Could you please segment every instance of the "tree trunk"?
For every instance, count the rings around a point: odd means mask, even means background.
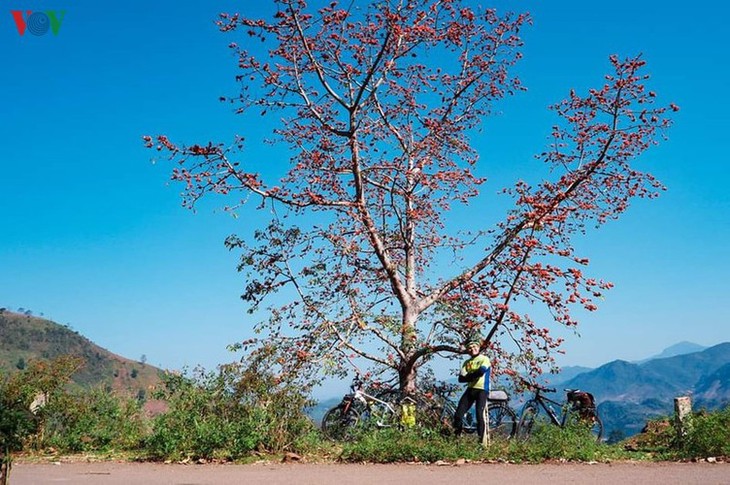
[[[399,387],[402,396],[415,396],[417,389],[416,376],[417,378],[417,367],[414,365],[409,365],[405,363],[399,368]]]
[[[11,463],[11,458],[10,451],[7,449],[3,450],[0,450],[0,485],[8,485],[8,476],[10,471]]]
[[[404,304],[403,307],[400,348],[404,356],[399,367],[399,383],[400,391],[403,396],[415,396],[417,389],[416,379],[417,369],[417,362],[412,359],[417,338],[416,331],[416,323],[418,316],[412,305]]]

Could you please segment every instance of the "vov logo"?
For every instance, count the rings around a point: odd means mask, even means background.
[[[49,30],[57,36],[66,13],[66,10],[55,11],[51,10],[34,12],[30,10],[23,11],[21,10],[13,10],[11,14],[15,22],[19,35],[23,36],[27,30],[31,34],[37,36],[42,36],[47,34]]]

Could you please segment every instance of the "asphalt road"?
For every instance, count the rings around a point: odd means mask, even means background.
[[[730,484],[730,463],[643,463],[518,465],[510,464],[468,464],[457,466],[445,466],[412,464],[380,465],[333,464],[305,464],[301,463],[281,464],[262,463],[247,465],[195,465],[101,462],[103,463],[15,464],[10,475],[10,485],[82,484],[107,485],[152,484],[159,485],[258,484],[274,485],[279,484],[375,484],[415,485],[420,484],[479,484],[483,483],[528,484],[560,483],[565,484],[649,485],[654,484]]]

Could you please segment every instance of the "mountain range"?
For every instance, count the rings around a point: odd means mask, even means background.
[[[694,409],[717,409],[730,404],[730,341],[706,348],[693,344],[683,343],[681,347],[690,352],[677,354],[679,347],[669,348],[657,357],[634,363],[618,360],[612,361],[597,368],[580,373],[555,385],[556,388],[579,389],[591,392],[596,398],[599,414],[603,419],[606,436],[614,432],[627,436],[637,433],[642,429],[648,419],[673,413],[674,397],[688,396],[692,398]],[[703,350],[691,351],[698,348]]]

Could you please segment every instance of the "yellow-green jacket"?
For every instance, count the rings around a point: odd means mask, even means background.
[[[491,370],[491,362],[487,356],[480,354],[463,363],[458,380],[463,383],[466,382],[468,388],[489,390],[489,381]]]

